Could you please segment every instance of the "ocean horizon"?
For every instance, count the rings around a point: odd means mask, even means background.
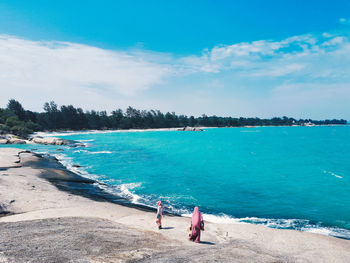
[[[349,146],[350,126],[340,126],[224,128],[206,129],[202,132],[162,131],[132,132],[91,131],[58,133],[41,133],[41,135],[60,137],[85,143],[85,147],[72,148],[67,146],[37,145],[18,145],[18,148],[28,149],[43,154],[54,156],[70,170],[103,183],[104,190],[128,200],[133,203],[154,207],[157,200],[162,200],[168,212],[189,217],[194,206],[199,206],[204,215],[205,220],[221,223],[246,223],[261,224],[273,228],[294,229],[350,239],[350,198],[348,194],[350,183]]]

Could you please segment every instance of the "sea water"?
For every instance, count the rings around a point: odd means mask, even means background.
[[[162,200],[167,210],[174,213],[186,215],[190,214],[194,206],[199,206],[206,220],[217,222],[248,223],[264,224],[271,227],[303,230],[346,238],[350,238],[350,126],[317,126],[315,127],[267,127],[245,128],[218,128],[206,129],[202,132],[166,131],[131,132],[87,132],[52,134],[47,135],[84,142],[86,147],[72,148],[65,146],[21,145],[20,147],[54,155],[65,165],[76,172],[108,184],[104,189],[116,195],[123,196],[132,202],[155,207],[156,200]],[[81,165],[81,168],[74,168],[73,164]],[[56,151],[59,147],[64,151]]]

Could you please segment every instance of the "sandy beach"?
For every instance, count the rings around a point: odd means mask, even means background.
[[[165,215],[163,222],[164,229],[158,230],[155,223],[155,212],[151,209],[134,206],[104,192],[92,180],[83,178],[68,171],[54,160],[48,160],[29,152],[14,148],[0,148],[0,262],[216,262],[350,262],[350,241],[306,232],[272,229],[263,226],[248,224],[217,224],[206,222],[200,245],[188,241],[186,231],[191,219],[172,215]]]

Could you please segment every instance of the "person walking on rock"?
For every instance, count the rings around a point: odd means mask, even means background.
[[[158,229],[162,229],[162,224],[163,210],[163,206],[161,201],[158,201],[157,203],[157,207],[156,222],[157,226],[158,224]]]
[[[202,215],[199,211],[199,208],[195,206],[191,221],[191,232],[189,236],[189,240],[199,243],[200,241],[200,234],[201,230],[204,230],[204,223]]]

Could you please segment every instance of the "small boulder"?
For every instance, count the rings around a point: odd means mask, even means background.
[[[185,127],[181,129],[178,129],[178,131],[203,131],[203,129],[196,127]]]
[[[60,138],[48,137],[44,138],[40,137],[34,137],[32,140],[33,143],[49,145],[63,145],[68,144],[67,140],[61,139]]]
[[[10,213],[10,211],[8,211],[8,206],[5,204],[0,202],[0,216],[2,215],[6,215]]]
[[[8,140],[6,139],[0,139],[0,144],[7,144],[8,142]]]
[[[7,141],[9,142],[7,143],[12,144],[26,144],[26,141],[22,139],[13,138],[13,137]]]

